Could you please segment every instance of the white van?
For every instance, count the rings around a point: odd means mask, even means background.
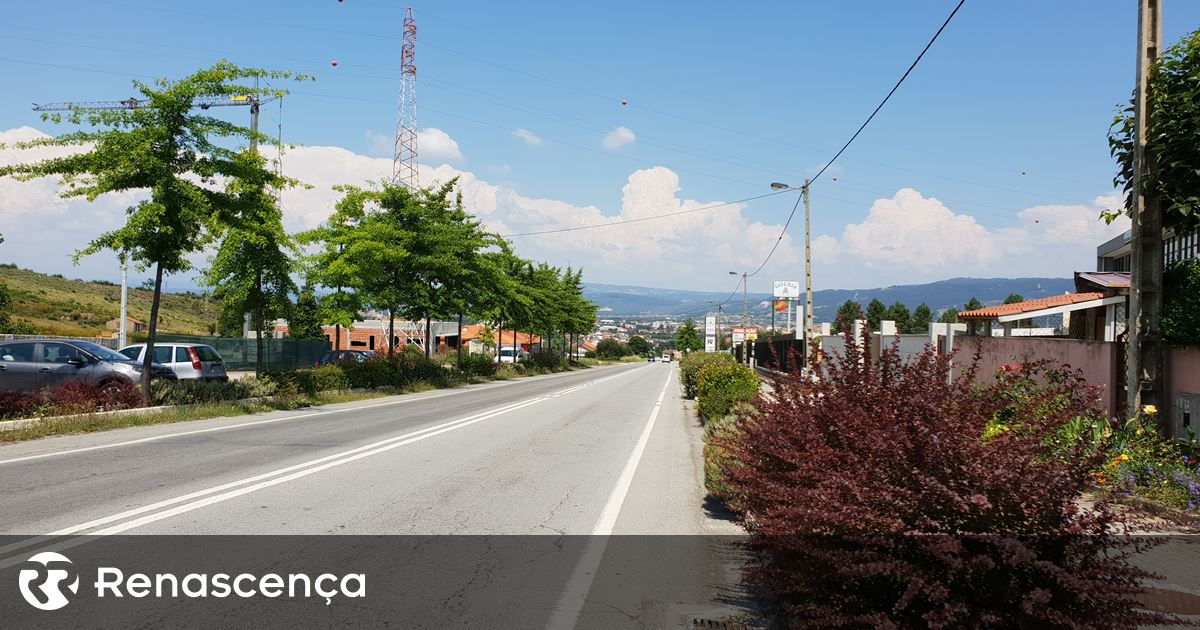
[[[497,359],[498,362],[503,363],[515,363],[519,360],[524,360],[528,358],[529,354],[523,348],[515,348],[511,346],[507,347],[501,347]]]

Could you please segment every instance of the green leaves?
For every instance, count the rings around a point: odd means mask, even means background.
[[[697,329],[695,320],[689,317],[685,321],[683,325],[677,330],[675,335],[676,349],[685,353],[702,350],[704,347],[704,343],[699,334]]]
[[[1183,231],[1200,226],[1200,101],[1198,97],[1196,76],[1200,76],[1200,31],[1194,31],[1166,51],[1152,72],[1148,97],[1149,121],[1147,132],[1149,161],[1143,172],[1147,192],[1161,201],[1165,228]],[[1100,218],[1110,223],[1118,216],[1130,213],[1132,205],[1131,197],[1134,178],[1133,152],[1135,133],[1132,105],[1119,108],[1110,127],[1109,136],[1110,153],[1119,166],[1113,182],[1126,193],[1124,208],[1104,210]]]

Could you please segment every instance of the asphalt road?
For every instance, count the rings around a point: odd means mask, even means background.
[[[629,365],[318,408],[45,439],[0,447],[0,568],[13,567],[41,548],[84,555],[83,547],[102,547],[92,535],[157,535],[161,542],[175,535],[403,535],[404,576],[430,579],[396,586],[401,590],[425,589],[424,608],[408,611],[404,626],[467,625],[460,620],[484,620],[496,627],[670,627],[686,617],[719,612],[724,585],[736,579],[736,567],[723,550],[706,549],[707,541],[739,532],[733,524],[705,511],[699,428],[680,397],[675,363]],[[461,553],[467,559],[462,569],[440,574]],[[397,607],[379,606],[373,621],[398,613]],[[510,552],[495,552],[500,539]]]

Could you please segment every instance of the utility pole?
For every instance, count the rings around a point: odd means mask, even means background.
[[[805,210],[805,263],[806,285],[804,333],[803,337],[806,341],[812,328],[813,316],[813,298],[811,264],[811,235],[810,212],[810,179],[806,178],[804,183],[803,190]]]
[[[743,272],[742,276],[743,292],[743,326],[749,326],[748,315],[748,276],[746,272]]]
[[[120,301],[119,347],[119,349],[128,345],[127,330],[127,262],[122,255],[122,273]]]
[[[1127,400],[1131,414],[1137,413],[1144,405],[1158,405],[1162,404],[1162,374],[1163,358],[1160,323],[1162,300],[1163,251],[1161,205],[1147,192],[1142,180],[1152,162],[1152,146],[1148,147],[1148,125],[1151,117],[1148,94],[1153,67],[1159,57],[1162,26],[1160,0],[1139,0],[1136,84],[1134,104],[1134,134],[1131,250],[1131,287],[1129,303],[1127,365]]]

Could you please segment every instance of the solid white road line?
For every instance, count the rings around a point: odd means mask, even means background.
[[[404,397],[400,399],[353,407],[327,410],[209,428],[184,431],[100,445],[44,453],[7,459],[0,459],[0,465],[113,448],[163,440],[177,437],[222,431],[341,413],[347,413],[387,406],[424,401],[447,396],[457,395],[531,381],[503,381],[496,383],[464,390],[450,391],[432,395],[416,397]],[[543,378],[553,378],[561,375],[551,375]],[[591,385],[598,381],[592,381],[584,385]],[[631,369],[628,373],[636,371]]]
[[[575,566],[563,592],[547,625],[552,630],[574,628],[584,605],[595,576],[600,566],[609,538],[612,534],[621,509],[630,488],[653,429],[674,370],[671,369],[643,430],[618,479],[595,525],[581,557]]]
[[[563,392],[557,392],[518,402],[337,453],[177,497],[58,530],[46,535],[32,537],[0,547],[0,555],[71,534],[100,535],[116,534],[127,530],[312,474],[461,428],[548,400]],[[145,516],[97,531],[87,531],[97,527],[124,520],[141,514]],[[636,372],[631,370],[590,382],[596,384]],[[11,566],[11,562],[0,562],[0,567]],[[562,391],[576,391],[582,387],[573,387]],[[46,549],[58,549],[64,547],[54,546]]]

